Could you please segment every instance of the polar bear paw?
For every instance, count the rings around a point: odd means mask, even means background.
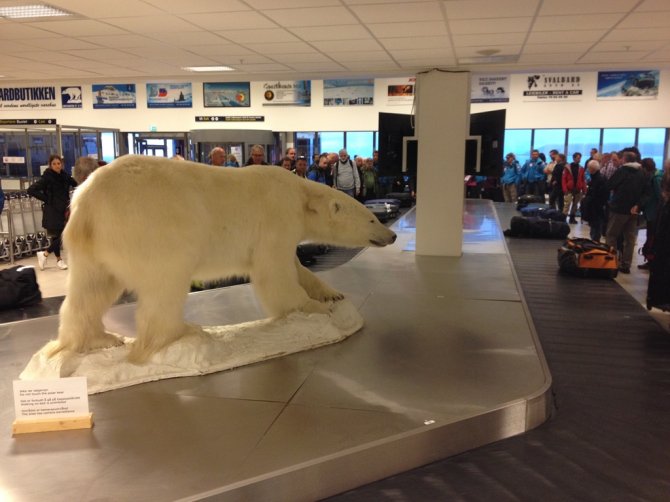
[[[310,297],[321,302],[338,301],[344,299],[344,294],[336,290],[325,285],[321,286],[323,287],[316,288],[308,293]]]
[[[329,314],[330,310],[329,305],[316,300],[310,299],[300,308],[301,311],[309,314],[313,313],[322,314]]]

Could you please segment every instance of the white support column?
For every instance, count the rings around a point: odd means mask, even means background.
[[[416,135],[418,139],[416,226],[416,255],[462,256],[462,226],[464,195],[465,142],[469,132],[470,94],[470,72],[446,72],[434,70],[417,75]]]

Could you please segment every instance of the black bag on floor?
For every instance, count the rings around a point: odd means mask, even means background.
[[[564,273],[586,277],[596,277],[615,278],[618,273],[617,253],[615,249],[599,242],[584,238],[569,238],[558,251],[558,262],[560,271]]]
[[[530,195],[523,195],[518,197],[517,202],[516,209],[519,210],[524,207],[525,207],[529,204],[534,203],[544,203],[545,201],[544,196]]]
[[[510,222],[510,229],[504,231],[504,235],[512,237],[547,238],[552,239],[564,239],[570,234],[570,228],[568,224],[564,222],[560,222],[542,219],[538,217],[533,217],[513,216]]]
[[[547,219],[559,222],[564,222],[564,224],[566,220],[566,216],[560,211],[552,207],[538,211],[538,216],[543,219]]]
[[[21,307],[31,305],[40,302],[42,298],[40,289],[36,279],[36,274],[33,267],[16,266],[4,270],[0,270],[0,309]]]
[[[531,217],[540,216],[540,213],[553,207],[548,204],[540,203],[531,203],[523,207],[519,210],[523,216],[527,217]]]

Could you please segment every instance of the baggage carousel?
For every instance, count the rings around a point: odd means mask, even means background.
[[[393,225],[399,239],[393,247],[365,250],[345,265],[318,275],[347,295],[365,319],[365,327],[341,343],[216,374],[159,381],[90,396],[96,426],[90,430],[28,434],[11,438],[11,424],[14,418],[12,385],[34,352],[56,336],[58,318],[54,316],[0,325],[0,428],[0,497],[18,501],[125,500],[315,500],[530,430],[547,419],[551,406],[551,378],[512,266],[495,213],[487,201],[466,200],[463,253],[461,258],[415,256],[413,210]],[[189,321],[205,325],[221,325],[261,319],[263,315],[248,284],[190,294],[186,310]],[[109,329],[132,336],[134,304],[113,306],[105,318]]]

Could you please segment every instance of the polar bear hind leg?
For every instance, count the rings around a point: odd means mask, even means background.
[[[102,317],[105,312],[118,298],[124,289],[115,277],[111,275],[103,265],[77,256],[73,252],[70,256],[70,268],[68,280],[68,293],[60,309],[60,320],[57,346],[49,355],[53,355],[63,350],[84,353],[103,348],[122,345],[123,341],[115,335],[105,332]]]

